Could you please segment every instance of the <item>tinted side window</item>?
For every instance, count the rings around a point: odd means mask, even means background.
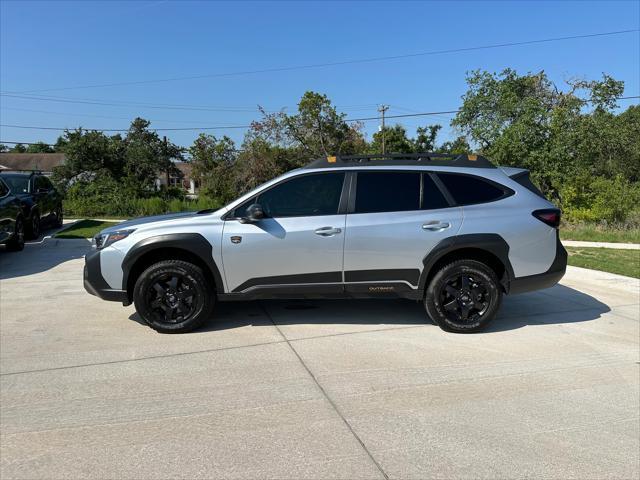
[[[431,209],[449,208],[449,204],[441,192],[429,175],[426,172],[423,176],[423,194],[422,209],[428,210]]]
[[[40,176],[36,177],[35,178],[35,187],[36,191],[40,189],[48,189],[48,187],[45,181],[45,178]]]
[[[44,177],[40,177],[42,180],[43,184],[43,188],[52,189],[53,189],[53,185],[49,179],[50,178]]]
[[[453,197],[457,204],[462,205],[476,204],[494,201],[505,195],[506,191],[477,177],[466,175],[443,173],[437,173],[438,176]]]
[[[266,215],[270,217],[308,216],[331,215],[337,214],[345,175],[344,172],[306,175],[288,180],[266,191],[258,196],[257,201],[262,207]]]
[[[356,192],[355,213],[363,213],[386,212],[420,210],[420,172],[364,172],[360,171],[357,175],[357,185]]]
[[[8,192],[8,188],[2,180],[0,180],[0,198],[4,197]]]

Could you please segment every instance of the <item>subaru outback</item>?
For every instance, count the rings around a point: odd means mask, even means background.
[[[429,317],[445,330],[459,332],[480,331],[495,317],[504,294],[513,294],[550,287],[560,280],[566,269],[567,254],[559,239],[560,213],[532,183],[527,170],[496,167],[483,156],[428,154],[327,157],[273,179],[216,211],[171,214],[128,221],[100,232],[94,240],[96,250],[86,256],[83,282],[87,291],[103,299],[133,304],[142,319],[159,332],[185,332],[198,327],[211,317],[215,302],[275,298],[404,298],[422,302]]]

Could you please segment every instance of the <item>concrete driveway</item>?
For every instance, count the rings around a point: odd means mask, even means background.
[[[0,252],[0,428],[0,478],[343,478],[638,478],[640,439],[639,350],[640,282],[609,274],[570,267],[562,284],[546,291],[506,298],[501,314],[487,333],[468,335],[447,334],[426,320],[421,305],[407,301],[277,301],[218,305],[215,321],[199,332],[175,336],[158,334],[140,323],[132,308],[104,302],[85,293],[82,286],[82,256],[89,246],[85,241],[49,240],[18,253]]]

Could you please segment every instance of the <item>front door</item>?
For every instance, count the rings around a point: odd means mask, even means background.
[[[345,172],[323,172],[301,175],[287,179],[265,190],[236,209],[225,221],[222,239],[222,257],[227,293],[256,293],[256,289],[274,292],[278,289],[293,293],[303,293],[311,291],[318,293],[342,290],[343,251],[346,217],[346,199],[342,201]],[[262,207],[266,218],[252,223],[240,223],[246,208],[256,202]]]
[[[423,258],[444,238],[456,235],[462,223],[462,208],[450,205],[434,182],[429,174],[416,171],[358,171],[356,179],[356,198],[347,217],[344,260],[344,272],[347,292],[397,292],[417,289],[423,268]]]

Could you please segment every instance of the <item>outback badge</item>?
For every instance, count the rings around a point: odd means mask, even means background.
[[[238,244],[241,243],[242,239],[242,237],[240,236],[231,236],[230,238],[232,243],[234,244]]]

